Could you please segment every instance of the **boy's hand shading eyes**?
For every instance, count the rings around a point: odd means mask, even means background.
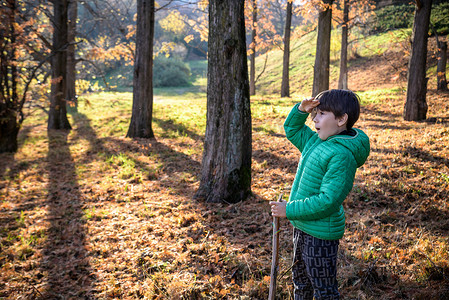
[[[319,105],[320,104],[319,100],[315,100],[314,98],[308,98],[303,100],[298,108],[302,111],[304,112],[311,113],[313,109]]]

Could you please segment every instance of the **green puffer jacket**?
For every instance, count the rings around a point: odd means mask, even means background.
[[[322,142],[317,133],[304,124],[309,114],[299,111],[297,103],[289,114],[284,124],[284,128],[288,139],[299,149],[302,154],[286,208],[286,214],[289,221],[297,228],[315,237],[326,240],[337,240],[343,237],[345,226],[345,216],[342,204],[353,186],[356,169],[364,164],[370,152],[370,145],[368,136],[362,131],[354,128],[355,135],[335,135]]]

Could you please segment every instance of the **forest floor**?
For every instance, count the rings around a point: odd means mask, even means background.
[[[198,187],[205,120],[205,100],[156,101],[155,106],[155,140],[135,140],[124,138],[130,116],[131,94],[103,93],[86,97],[78,112],[69,115],[73,130],[65,132],[46,131],[46,116],[36,113],[27,120],[20,132],[20,147],[17,154],[0,154],[0,298],[19,299],[267,299],[270,276],[272,223],[268,201],[276,199],[281,192],[289,193],[300,154],[285,138],[281,125],[296,98],[256,97],[252,100],[253,138],[252,196],[244,202],[230,205],[205,203],[192,199]],[[354,187],[344,204],[346,212],[346,232],[340,244],[338,276],[343,299],[449,299],[449,94],[429,90],[427,97],[429,109],[427,122],[406,122],[402,117],[405,96],[401,84],[385,78],[381,63],[373,61],[352,68],[350,85],[363,97],[362,115],[356,126],[367,132],[371,140],[371,154],[366,164],[358,170]],[[278,293],[280,299],[292,299],[291,271],[292,229],[286,220],[282,220]],[[370,71],[369,78],[361,75]]]

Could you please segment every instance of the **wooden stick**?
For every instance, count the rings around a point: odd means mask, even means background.
[[[276,291],[276,282],[278,270],[279,243],[279,217],[273,217],[273,231],[272,252],[272,256],[271,275],[269,291],[269,300],[273,300],[275,299]],[[281,193],[277,201],[280,202],[282,199],[284,193]]]

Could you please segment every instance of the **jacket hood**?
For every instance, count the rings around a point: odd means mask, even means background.
[[[370,145],[369,138],[363,131],[359,129],[353,128],[353,130],[357,133],[353,136],[345,135],[336,135],[329,138],[328,140],[342,145],[346,148],[350,150],[353,155],[355,159],[357,164],[357,168],[363,165],[367,159],[370,153]]]

